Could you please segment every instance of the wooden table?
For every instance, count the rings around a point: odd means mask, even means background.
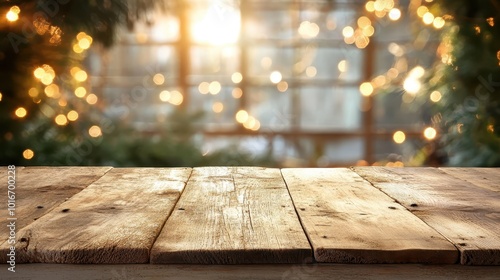
[[[175,274],[180,279],[191,279],[198,274],[207,280],[224,273],[229,278],[249,272],[260,279],[320,279],[326,275],[380,275],[384,278],[447,276],[500,279],[500,168],[398,168],[368,167],[316,169],[281,169],[250,167],[152,168],[74,167],[16,167],[15,214],[9,217],[7,207],[7,167],[1,167],[0,179],[4,187],[0,194],[0,213],[5,225],[10,217],[16,218],[15,252],[17,273],[8,276],[27,277],[57,271],[71,275],[77,270],[82,279],[90,279],[95,271],[104,271],[116,278]],[[0,262],[6,264],[10,250],[8,227],[0,225]],[[7,266],[2,264],[0,275],[7,273]],[[206,264],[229,265],[225,266],[206,266]]]

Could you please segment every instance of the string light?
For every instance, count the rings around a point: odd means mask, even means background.
[[[11,22],[17,21],[19,18],[20,8],[17,6],[12,6],[6,14],[6,19]]]
[[[234,88],[232,92],[232,97],[236,99],[238,99],[242,97],[243,93],[241,89],[242,88]]]
[[[96,138],[102,135],[102,132],[100,127],[96,125],[94,125],[89,128],[88,132],[91,137]]]
[[[165,78],[163,74],[159,73],[158,73],[153,76],[153,81],[156,85],[160,85],[164,84],[165,80]]]
[[[231,79],[233,83],[237,83],[236,84],[241,82],[243,78],[241,73],[237,72],[236,72],[232,74]]]
[[[176,106],[181,105],[183,102],[183,96],[179,91],[173,90],[175,91],[171,91],[171,96],[169,100],[170,103]]]
[[[373,85],[369,82],[364,82],[360,85],[359,90],[362,95],[367,97],[371,95],[372,94],[374,90]]]
[[[223,103],[219,102],[215,102],[212,106],[212,110],[216,113],[221,113],[223,111],[224,107]]]
[[[273,71],[270,75],[270,81],[275,84],[278,84],[282,79],[282,74],[278,71]]]
[[[218,81],[214,81],[209,84],[208,89],[209,93],[213,95],[217,95],[221,90],[221,85]]]
[[[23,157],[28,160],[31,160],[34,156],[34,151],[30,149],[25,149],[23,152]]]
[[[278,91],[283,92],[285,92],[288,88],[288,83],[286,81],[282,81],[278,83],[277,86]]]
[[[429,140],[433,140],[437,136],[437,132],[434,128],[430,127],[427,127],[423,132],[424,137]]]
[[[244,110],[240,110],[236,113],[235,117],[237,122],[242,124],[246,122],[248,120],[249,116],[248,112]]]
[[[400,144],[401,144],[406,140],[406,136],[404,132],[402,131],[396,131],[393,135],[393,139],[395,143]]]
[[[67,115],[67,119],[70,121],[75,121],[79,118],[79,114],[74,110],[71,110]]]
[[[160,100],[164,102],[168,102],[170,100],[171,96],[170,92],[166,90],[162,91],[161,91],[159,95]]]
[[[74,92],[76,97],[80,98],[84,98],[87,93],[86,89],[83,87],[79,87],[77,88],[76,88]]]
[[[15,111],[15,115],[19,118],[24,118],[27,114],[27,110],[23,107],[18,107]]]
[[[68,124],[68,120],[66,116],[67,115],[61,114],[60,114],[56,116],[54,120],[57,125],[62,126],[66,125]]]
[[[98,98],[95,94],[91,93],[92,94],[89,94],[86,98],[87,103],[91,105],[93,105],[97,103],[98,99]]]

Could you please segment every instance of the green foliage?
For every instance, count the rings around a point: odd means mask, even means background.
[[[441,146],[447,154],[448,160],[447,164],[454,166],[500,166],[500,52],[500,1],[461,1],[443,0],[435,3],[431,10],[439,9],[441,13],[447,15],[447,24],[442,35],[442,42],[440,47],[439,54],[444,56],[445,63],[440,62],[435,65],[432,76],[428,79],[428,92],[438,90],[443,97],[436,107],[438,114],[436,119],[441,127]]]

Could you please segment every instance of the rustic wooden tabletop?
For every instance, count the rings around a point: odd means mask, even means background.
[[[488,168],[389,168],[381,167],[277,169],[253,167],[147,168],[73,167],[16,167],[15,212],[10,214],[7,203],[0,204],[1,221],[15,221],[15,263],[88,264],[148,264],[152,267],[157,264],[307,264],[316,265],[324,263],[345,264],[455,264],[454,267],[465,265],[500,265],[500,169]],[[9,227],[0,225],[0,263],[8,263],[12,244]],[[0,181],[8,182],[7,167],[1,167]],[[8,191],[0,191],[0,201],[8,201]],[[500,272],[495,266],[494,274]]]

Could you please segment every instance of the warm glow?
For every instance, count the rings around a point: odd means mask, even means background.
[[[434,128],[430,127],[428,127],[424,130],[423,134],[426,139],[431,140],[435,139],[436,135],[437,137],[437,132]]]
[[[41,79],[45,73],[45,70],[41,67],[39,67],[34,70],[34,75],[37,79]]]
[[[159,95],[160,100],[164,102],[168,102],[170,100],[171,96],[170,92],[166,90],[162,91],[161,91]]]
[[[75,110],[71,110],[69,113],[68,111],[67,118],[69,121],[76,121],[78,119],[79,115]]]
[[[56,116],[55,119],[56,124],[62,126],[66,125],[68,122],[66,115],[62,114],[60,114]]]
[[[306,75],[309,77],[315,77],[317,73],[317,71],[316,67],[312,66],[308,66],[306,69]]]
[[[34,151],[30,149],[25,149],[23,152],[23,157],[28,160],[32,159],[34,156]]]
[[[400,144],[404,142],[406,138],[406,136],[404,132],[400,131],[396,131],[393,135],[393,139],[395,143]]]
[[[214,95],[218,94],[221,90],[221,85],[218,81],[214,81],[210,83],[208,89],[210,94]]]
[[[374,6],[375,2],[373,1],[368,1],[365,5],[365,9],[369,12],[374,12],[375,10]]]
[[[170,103],[176,106],[181,105],[183,101],[183,96],[179,91],[175,91],[175,90],[171,92],[171,96],[169,100]]]
[[[62,107],[65,107],[67,105],[67,101],[65,99],[61,99],[58,101],[58,105]]]
[[[403,84],[403,87],[408,93],[415,94],[419,91],[421,87],[421,82],[416,79],[412,77],[407,77],[409,78],[406,78]]]
[[[235,43],[237,42],[239,37],[241,20],[239,10],[233,8],[228,6],[221,7],[221,5],[218,5],[217,1],[213,1],[211,5],[204,15],[201,16],[199,20],[193,23],[191,30],[191,34],[194,41],[218,46]]]
[[[91,93],[92,94],[89,94],[86,98],[87,103],[91,105],[93,105],[97,103],[98,99],[98,98],[95,94]]]
[[[237,72],[236,72],[232,74],[231,79],[233,83],[239,83],[241,82],[243,78],[241,73]]]
[[[341,60],[338,64],[338,68],[340,72],[346,72],[347,70],[347,61],[345,60]]]
[[[0,101],[2,101],[3,96],[1,92],[0,93]]]
[[[433,23],[434,19],[434,15],[432,13],[428,12],[424,14],[422,18],[423,22],[428,25]]]
[[[158,73],[153,76],[153,81],[156,85],[160,85],[164,84],[165,80],[165,78],[163,74],[159,73]]]
[[[401,12],[398,8],[394,8],[390,10],[388,15],[391,20],[396,21],[401,18]]]
[[[19,15],[13,11],[12,12],[12,8],[7,12],[6,17],[6,19],[11,22],[17,21],[19,19]],[[16,5],[15,7],[17,7]]]
[[[354,34],[354,30],[351,26],[347,26],[343,28],[342,33],[344,37],[352,37]]]
[[[421,6],[417,8],[417,14],[419,17],[423,17],[425,13],[426,14],[429,11],[427,7],[425,6]]]
[[[88,76],[86,72],[84,70],[81,70],[77,71],[74,75],[75,80],[80,81],[78,82],[83,82],[83,81],[87,80]]]
[[[210,83],[206,82],[203,82],[199,84],[198,89],[201,94],[207,94],[209,93],[209,89]]]
[[[49,84],[44,90],[45,93],[47,97],[55,98],[59,98],[61,96],[59,91],[59,87],[55,84]]]
[[[278,71],[273,71],[270,75],[270,81],[275,84],[279,83],[282,79],[282,74]]]
[[[369,96],[373,93],[374,89],[372,84],[369,82],[365,82],[361,84],[359,88],[360,91],[363,96]]]
[[[369,26],[371,26],[371,21],[368,17],[364,16],[361,16],[357,21],[358,26],[361,28],[365,28]]]
[[[219,102],[215,102],[212,107],[212,109],[215,113],[219,113],[223,111],[224,107],[223,103]]]
[[[433,26],[437,29],[441,29],[445,24],[445,20],[441,17],[437,17],[435,18],[434,18],[433,22]]]
[[[442,96],[442,94],[438,91],[433,91],[430,95],[430,100],[433,102],[439,102],[441,100]]]
[[[89,48],[91,44],[90,42],[91,41],[86,38],[82,38],[82,39],[78,41],[78,46],[82,49],[84,50]]]
[[[73,46],[73,50],[74,52],[79,54],[83,52],[85,50],[83,49],[78,45],[80,44],[74,44]]]
[[[278,91],[283,92],[285,92],[288,88],[288,83],[286,81],[282,81],[278,83],[277,86]]]
[[[239,88],[234,88],[232,92],[232,94],[233,98],[238,99],[242,97],[243,93],[241,89]]]
[[[24,118],[27,114],[27,110],[25,108],[21,107],[20,107],[16,109],[15,114],[18,118]]]
[[[85,88],[83,87],[79,87],[77,88],[76,88],[74,92],[75,94],[78,98],[82,98],[85,97],[85,96],[87,92]]]
[[[317,36],[318,35],[320,30],[319,26],[315,23],[314,23],[307,21],[303,21],[300,25],[298,31],[302,38],[307,39],[313,38]]]
[[[236,114],[235,119],[236,117],[236,121],[243,124],[244,123],[248,120],[249,116],[248,112],[244,110],[239,110]]]
[[[91,127],[90,127],[88,131],[90,136],[95,138],[101,136],[102,134],[101,128],[99,126],[95,125]]]

